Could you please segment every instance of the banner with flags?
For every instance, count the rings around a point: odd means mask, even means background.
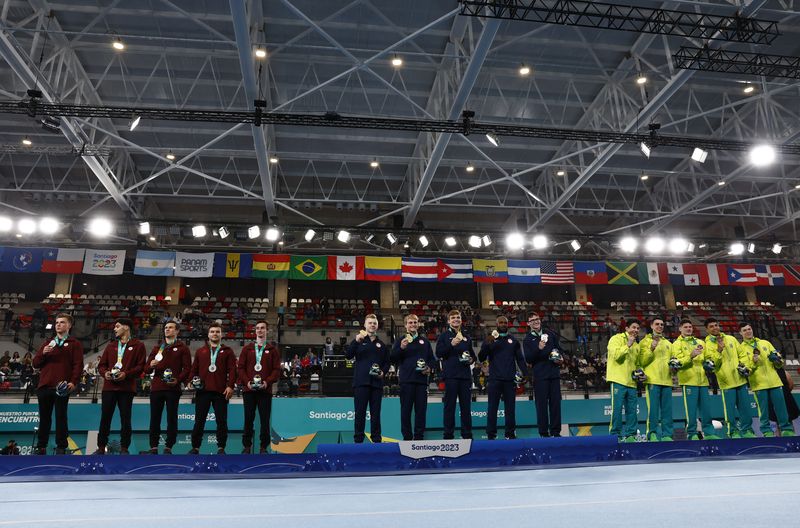
[[[300,256],[292,255],[290,259],[290,271],[289,278],[296,280],[327,280],[327,269],[328,261],[327,256]]]
[[[401,259],[402,271],[401,276],[403,281],[426,282],[436,282],[438,279],[438,259],[434,258],[426,258],[404,257]]]
[[[508,269],[508,264],[506,260],[472,259],[473,274],[474,282],[501,283],[505,283],[509,282]]]
[[[328,280],[364,280],[364,256],[328,256],[328,263],[327,267],[328,273]]]
[[[438,259],[438,280],[441,282],[451,282],[464,283],[473,282],[472,260],[450,259]]]
[[[608,278],[606,266],[604,262],[573,262],[574,274],[574,279],[576,284],[608,284]]]
[[[46,248],[43,255],[41,271],[45,273],[55,273],[74,274],[81,273],[84,265],[85,249]]]
[[[510,283],[541,283],[541,273],[540,262],[535,260],[516,260],[508,259],[508,274]]]
[[[545,261],[541,261],[541,284],[570,284],[575,282],[575,277],[574,273],[573,262],[557,261],[558,262]]]
[[[136,255],[134,271],[135,275],[156,276],[173,276],[175,261],[175,252],[169,251],[160,251],[138,250]]]
[[[378,257],[366,256],[364,259],[364,268],[365,266],[364,276],[366,280],[383,282],[390,281],[400,281],[402,277],[402,262],[401,257]]]
[[[235,278],[250,278],[252,273],[252,254],[244,253],[215,253],[213,275],[214,277]]]
[[[640,280],[638,272],[638,264],[635,262],[613,261],[606,261],[606,268],[608,284],[619,285],[636,285],[640,284]]]
[[[252,258],[252,270],[251,274],[253,278],[274,279],[289,278],[290,268],[290,255],[278,255],[254,254]]]
[[[30,248],[4,247],[0,253],[0,271],[7,272],[11,272],[32,273],[41,271],[44,250],[41,248]]]

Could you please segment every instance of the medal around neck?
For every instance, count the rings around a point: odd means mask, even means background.
[[[669,359],[668,364],[668,365],[671,369],[678,370],[682,368],[682,364],[677,358],[673,357]]]
[[[155,357],[155,360],[159,362],[161,362],[163,359],[164,358],[163,353],[159,352],[158,352]]]
[[[493,338],[497,339],[498,337],[499,339],[500,334],[497,330],[493,330],[491,334]]]
[[[217,366],[213,364],[211,364],[210,366],[209,364],[208,371],[211,373],[215,373],[217,370]]]
[[[548,334],[544,333],[540,335],[540,341],[544,343],[547,343],[548,341]]]
[[[254,365],[254,369],[257,373],[258,372],[262,371],[263,366],[259,363],[257,363]]]
[[[54,348],[57,346],[57,343],[55,339],[54,339],[50,341],[48,345],[49,347]]]

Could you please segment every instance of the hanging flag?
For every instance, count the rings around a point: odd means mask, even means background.
[[[668,277],[667,264],[663,263],[657,263],[649,262],[647,263],[638,263],[636,275],[637,275],[639,284],[647,285],[645,284],[655,285],[668,283]]]
[[[290,271],[290,255],[261,254],[252,254],[252,278],[270,279],[289,278]]]
[[[292,255],[290,259],[290,278],[297,280],[327,280],[327,269],[328,261],[327,256],[298,256]]]
[[[365,279],[371,281],[400,281],[402,277],[402,261],[401,257],[376,257],[364,256]]]
[[[438,279],[438,260],[435,258],[402,257],[401,263],[402,267],[402,281],[427,282],[436,282]]]
[[[86,249],[82,272],[85,274],[98,275],[122,275],[124,268],[126,250],[113,250],[91,249]]]
[[[690,263],[681,264],[669,263],[668,266],[669,271],[670,283],[679,285],[694,286],[709,285],[708,267],[704,264]]]
[[[580,284],[608,284],[608,276],[605,262],[573,262],[575,279],[575,283]]]
[[[756,270],[758,278],[766,282],[767,285],[774,286],[784,286],[785,281],[781,266],[777,265],[757,265]]]
[[[707,264],[708,284],[711,285],[728,285],[727,269],[727,265],[711,264]]]
[[[27,248],[5,247],[0,255],[0,271],[9,272],[19,272],[26,273],[37,272],[41,271],[43,254],[44,250],[40,248]]]
[[[501,283],[505,283],[509,282],[508,269],[508,264],[506,260],[473,259],[472,263],[474,282]]]
[[[72,274],[81,273],[84,265],[85,249],[70,249],[48,248],[44,250],[41,271],[45,273],[59,273]]]
[[[685,283],[684,277],[683,264],[679,263],[667,263],[669,283],[675,285],[684,285]]]
[[[509,281],[511,283],[541,283],[540,262],[536,260],[516,260],[510,259],[507,261]]]
[[[790,265],[783,265],[782,270],[784,277],[785,281],[785,285],[790,286],[800,286],[800,266]]]
[[[158,251],[138,250],[136,256],[135,263],[134,274],[138,275],[157,276],[173,276],[175,263],[175,252],[167,251]]]
[[[214,259],[213,277],[236,278],[250,278],[252,274],[252,254],[246,253],[216,253]]]
[[[328,274],[328,280],[364,280],[364,256],[328,256],[328,262],[327,266]]]
[[[727,265],[727,277],[730,285],[741,286],[755,286],[766,285],[766,280],[759,278],[755,265],[739,264]]]
[[[186,277],[211,277],[213,272],[215,253],[195,253],[177,252],[175,260],[175,276]]]
[[[612,261],[606,261],[606,271],[608,280],[608,284],[619,285],[636,285],[640,283],[640,280],[637,271],[639,265],[634,262]]]
[[[573,262],[557,261],[559,262],[545,261],[541,261],[541,284],[570,284],[575,282],[573,266]]]
[[[473,282],[472,260],[450,259],[439,259],[437,264],[438,266],[438,280],[441,282],[451,282],[466,283]]]

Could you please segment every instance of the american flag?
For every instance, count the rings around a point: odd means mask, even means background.
[[[574,277],[573,262],[560,262],[541,261],[541,284],[569,284],[574,283]]]

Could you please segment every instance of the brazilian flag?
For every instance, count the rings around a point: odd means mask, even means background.
[[[298,256],[292,255],[290,262],[290,274],[288,278],[298,280],[327,280],[327,256]]]

